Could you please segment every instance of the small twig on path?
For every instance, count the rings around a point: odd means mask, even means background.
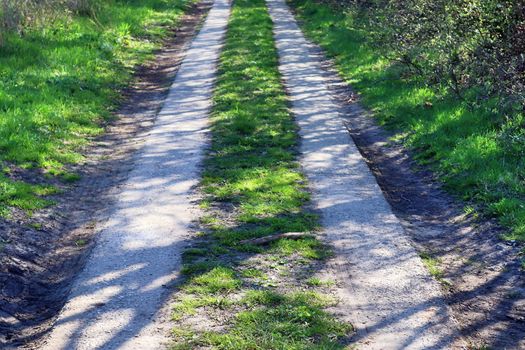
[[[296,240],[298,239],[315,237],[311,233],[305,232],[287,232],[289,233],[284,233],[267,236],[258,238],[243,240],[238,243],[242,244],[263,245],[283,238]]]

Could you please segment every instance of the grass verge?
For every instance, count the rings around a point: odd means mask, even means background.
[[[5,217],[13,206],[29,212],[49,204],[43,197],[51,192],[50,186],[34,184],[46,182],[46,177],[57,177],[65,183],[75,181],[75,175],[67,172],[65,164],[83,162],[79,150],[92,137],[103,133],[103,124],[111,118],[111,111],[119,101],[119,90],[129,84],[132,78],[133,68],[151,58],[155,49],[160,47],[170,28],[174,27],[187,6],[192,0],[112,0],[104,2],[96,17],[68,16],[44,27],[27,31],[24,35],[5,34],[0,53],[0,214]],[[20,176],[22,172],[30,175]]]
[[[315,0],[291,0],[290,4],[296,9],[303,29],[310,38],[321,45],[329,56],[333,57],[340,73],[361,95],[363,104],[373,111],[376,118],[384,126],[396,132],[396,138],[413,150],[419,162],[431,166],[448,190],[473,203],[484,213],[497,217],[503,225],[510,229],[505,238],[513,240],[525,240],[525,152],[525,134],[522,128],[524,117],[517,117],[514,121],[504,120],[495,109],[485,108],[474,111],[446,91],[439,91],[430,88],[416,77],[407,75],[405,68],[386,59],[371,45],[369,33],[376,30],[362,20],[358,13],[336,9]],[[487,107],[492,102],[486,101]]]
[[[205,229],[200,238],[183,255],[185,280],[180,287],[174,307],[175,328],[173,349],[215,348],[222,349],[343,349],[341,341],[350,333],[353,327],[338,321],[324,309],[336,304],[329,283],[322,283],[317,275],[331,252],[316,239],[306,238],[294,241],[283,239],[266,246],[242,245],[241,240],[287,231],[314,231],[317,226],[317,217],[307,209],[309,195],[305,187],[305,180],[295,159],[297,142],[296,126],[288,110],[277,67],[278,63],[272,35],[272,24],[263,0],[235,0],[224,50],[221,56],[212,120],[212,146],[207,157],[202,184],[204,196],[201,205],[208,214],[201,219]]]

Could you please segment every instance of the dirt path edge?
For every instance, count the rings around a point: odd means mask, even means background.
[[[127,177],[132,165],[133,156],[143,143],[144,136],[150,129],[163,103],[187,48],[212,5],[212,0],[204,0],[191,5],[153,60],[137,68],[133,84],[122,92],[121,106],[114,113],[115,119],[106,126],[104,135],[93,140],[82,152],[86,159],[83,164],[69,168],[80,175],[80,180],[73,184],[62,187],[62,192],[53,198],[57,205],[37,213],[29,220],[21,214],[10,220],[0,219],[0,238],[4,243],[0,255],[0,348],[39,348],[40,339],[50,328],[56,315],[64,304],[71,287],[71,282],[84,265],[92,247],[96,223],[107,218],[115,193]],[[38,179],[42,174],[20,174]]]
[[[335,256],[330,264],[338,282],[340,302],[336,315],[342,319],[351,321],[357,332],[352,338],[354,345],[361,349],[433,349],[456,348],[460,342],[455,322],[451,319],[439,284],[433,281],[398,220],[393,213],[370,170],[345,128],[347,116],[343,107],[328,88],[329,73],[320,65],[323,59],[313,45],[305,39],[284,0],[267,0],[270,14],[274,23],[274,34],[279,56],[279,67],[299,129],[300,137],[301,165],[308,179],[313,203],[321,215],[321,237],[333,247]]]

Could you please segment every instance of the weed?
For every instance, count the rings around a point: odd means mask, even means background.
[[[62,174],[62,180],[67,183],[71,183],[79,181],[81,178],[82,177],[78,174],[67,172],[66,172]]]
[[[303,293],[282,296],[270,295],[259,296],[250,300],[257,303],[260,307],[237,314],[233,327],[228,333],[222,333],[210,332],[204,335],[206,342],[218,348],[235,350],[248,349],[286,349],[290,348],[301,349],[341,349],[332,340],[345,335],[351,330],[351,326],[335,322],[334,318],[320,308],[326,305],[315,294]]]
[[[188,262],[190,262],[202,256],[205,256],[208,252],[209,251],[203,248],[199,248],[193,247],[194,248],[189,248],[184,251],[182,257],[183,261]]]
[[[335,284],[336,283],[332,280],[323,280],[317,277],[312,277],[308,279],[307,278],[306,282],[308,285],[313,286],[331,286]]]
[[[264,279],[266,278],[266,274],[262,271],[258,269],[252,269],[247,269],[242,271],[241,275],[246,278],[257,278]]]
[[[443,272],[440,268],[439,264],[439,260],[435,258],[430,254],[426,252],[422,252],[419,254],[424,264],[427,268],[431,275],[435,278],[439,280],[443,278]]]
[[[429,272],[431,276],[433,276],[441,285],[445,290],[449,290],[452,286],[452,282],[448,279],[444,278],[444,272],[441,267],[439,259],[434,257],[428,253],[424,252],[419,254],[421,258],[423,263]]]
[[[178,320],[185,316],[191,316],[196,314],[198,308],[208,306],[212,306],[220,309],[224,309],[232,305],[234,303],[226,297],[220,296],[213,296],[197,297],[193,295],[189,295],[182,298],[173,306],[173,310],[172,317],[174,320]]]
[[[83,239],[78,239],[80,240],[76,240],[75,243],[76,246],[81,247],[85,246],[87,243],[87,241]]]
[[[46,196],[57,192],[57,188],[50,186],[34,185],[25,183],[20,181],[13,181],[0,175],[0,216],[7,216],[10,212],[9,207],[16,207],[23,210],[30,215],[32,211],[43,208],[53,203],[53,202],[44,198]]]
[[[43,227],[42,223],[34,222],[35,223],[30,223],[29,226],[36,230],[41,230]]]
[[[188,276],[206,272],[209,271],[218,266],[220,266],[219,262],[215,260],[207,260],[203,261],[193,262],[189,264],[184,264],[181,270],[181,273]]]
[[[219,266],[207,272],[198,276],[192,278],[190,283],[185,287],[185,291],[195,294],[215,294],[221,292],[228,292],[238,288],[242,282],[236,277],[235,271],[230,268]]]

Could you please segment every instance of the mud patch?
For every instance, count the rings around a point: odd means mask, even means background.
[[[415,162],[411,152],[400,143],[391,141],[392,134],[376,124],[371,114],[359,105],[359,97],[337,74],[334,63],[326,59],[323,63],[332,93],[336,96],[345,109],[348,130],[376,178],[393,210],[424,260],[431,260],[437,269],[433,275],[441,283],[454,317],[465,340],[472,348],[525,349],[525,283],[520,261],[520,249],[512,242],[507,242],[500,239],[504,229],[488,218],[481,218],[466,215],[464,209],[466,203],[444,191],[439,181],[428,168],[422,167]]]
[[[182,19],[154,60],[146,65],[137,69],[135,83],[124,92],[121,106],[115,113],[115,121],[107,125],[105,135],[95,139],[83,151],[87,161],[68,170],[80,174],[80,180],[70,185],[58,184],[62,191],[51,199],[57,204],[35,214],[30,218],[19,212],[14,212],[11,220],[0,219],[0,348],[16,347],[31,348],[38,346],[33,342],[49,329],[53,319],[63,305],[69,293],[71,281],[82,267],[92,247],[95,223],[106,218],[112,195],[124,181],[132,167],[132,156],[141,146],[145,135],[152,125],[184,56],[185,50],[211,6],[211,1],[206,0],[193,6]],[[40,173],[20,172],[19,177],[36,179],[41,183],[50,182]]]

